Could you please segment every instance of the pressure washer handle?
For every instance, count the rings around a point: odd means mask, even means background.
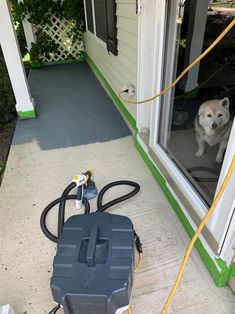
[[[90,233],[90,237],[88,245],[87,254],[87,258],[86,256],[87,262],[88,267],[95,267],[95,257],[96,247],[99,237],[99,229],[98,224],[95,224],[92,228]]]

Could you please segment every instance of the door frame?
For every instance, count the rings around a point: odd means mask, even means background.
[[[191,185],[167,154],[157,142],[160,120],[160,107],[161,99],[158,98],[150,103],[137,106],[137,126],[139,131],[138,138],[149,157],[159,169],[167,181],[168,187],[180,205],[191,226],[195,229],[207,211],[207,207]],[[164,54],[166,33],[165,30],[167,22],[167,0],[149,0],[147,1],[142,1],[142,9],[139,18],[138,75],[137,99],[140,100],[150,97],[162,89],[164,65]],[[235,173],[224,196],[221,200],[211,218],[205,227],[200,237],[205,247],[214,255],[218,255],[229,264],[234,253],[231,245],[233,236],[235,232],[235,216],[234,212],[235,200],[231,192],[232,185],[235,186]],[[235,136],[235,122],[234,122],[228,146],[224,160],[217,188],[219,188],[225,175],[235,151],[235,141],[231,141]],[[147,141],[144,133],[148,134]]]

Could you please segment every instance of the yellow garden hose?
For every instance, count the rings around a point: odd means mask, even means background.
[[[207,213],[204,217],[200,224],[191,241],[189,245],[185,255],[174,285],[170,293],[162,311],[161,314],[166,314],[166,312],[177,289],[183,273],[190,255],[194,245],[198,237],[206,223],[208,221],[220,200],[227,185],[230,179],[235,168],[235,155],[234,155],[233,159],[225,178],[213,202]]]
[[[181,74],[175,79],[173,83],[172,83],[166,87],[160,92],[150,98],[140,101],[134,101],[128,100],[122,97],[123,91],[119,93],[119,96],[122,101],[129,104],[141,104],[149,102],[163,95],[169,90],[174,87],[189,70],[199,62],[216,46],[232,28],[235,24],[235,19],[232,20],[232,21],[224,30],[214,41],[203,53],[192,62],[189,66],[185,68]]]
[[[139,269],[142,263],[143,255],[143,253],[140,253],[139,255],[139,259],[137,264],[134,270],[135,273],[138,272]]]

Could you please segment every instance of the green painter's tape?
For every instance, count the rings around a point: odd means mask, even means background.
[[[108,92],[116,104],[123,115],[127,120],[135,132],[137,132],[136,122],[132,115],[129,112],[119,98],[110,85],[105,78],[96,65],[89,56],[85,51],[85,53],[86,61],[92,69],[95,72],[106,88]]]
[[[178,203],[168,188],[165,180],[155,165],[150,159],[142,147],[135,136],[135,146],[161,188],[169,202],[179,218],[183,225],[190,238],[192,238],[195,232]],[[229,268],[222,259],[217,259],[213,260],[206,250],[202,244],[202,242],[198,239],[195,244],[195,246],[200,256],[204,262],[210,273],[217,287],[222,287],[227,285],[229,278],[235,276],[235,262]],[[132,127],[137,135],[138,131],[135,120],[128,111],[118,97],[103,75],[87,53],[85,53],[86,60],[90,66],[97,75],[107,89],[110,95],[113,99],[121,111]]]
[[[228,267],[225,262],[220,259],[213,260],[208,253],[202,244],[202,242],[198,239],[195,244],[195,246],[200,256],[204,262],[210,273],[217,287],[222,287],[226,286],[231,276],[235,276],[235,263]],[[135,141],[135,145],[140,154],[153,175],[156,180],[160,186],[163,192],[179,218],[183,225],[190,238],[192,238],[195,232],[182,210],[170,191],[167,186],[165,180],[160,173],[141,146],[136,137]],[[220,272],[218,268],[220,268]]]
[[[36,118],[36,112],[35,110],[31,110],[29,111],[17,111],[17,116],[18,114],[19,119],[29,119]]]
[[[235,277],[235,263],[233,263],[230,267],[230,277]]]

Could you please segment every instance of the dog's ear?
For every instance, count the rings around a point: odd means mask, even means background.
[[[199,117],[205,110],[205,108],[202,104],[199,108],[198,113]]]
[[[229,102],[230,102],[228,97],[225,97],[225,98],[221,100],[221,103],[222,107],[226,108],[227,110],[229,107]]]

